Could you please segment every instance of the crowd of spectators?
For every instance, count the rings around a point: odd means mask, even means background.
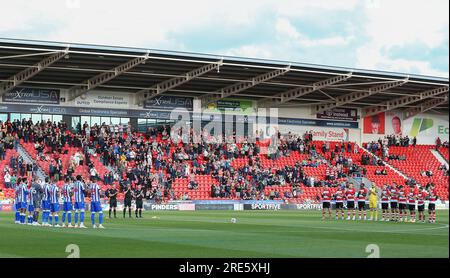
[[[329,142],[322,144],[320,150],[316,149],[311,131],[301,136],[290,133],[283,135],[279,132],[272,138],[278,144],[270,144],[266,153],[262,153],[259,135],[238,138],[234,133],[220,138],[211,136],[204,130],[198,133],[192,129],[182,129],[172,130],[165,126],[150,128],[144,133],[132,132],[131,126],[97,124],[90,126],[86,123],[77,125],[75,132],[71,132],[63,121],[58,123],[47,121],[35,123],[30,120],[0,122],[0,158],[4,158],[5,150],[17,147],[21,139],[25,143],[32,143],[37,154],[34,160],[48,162],[48,174],[53,181],[62,181],[67,177],[72,178],[77,168],[87,166],[90,178],[97,178],[107,185],[118,183],[122,189],[130,185],[134,186],[141,185],[145,190],[146,198],[160,202],[164,199],[169,200],[189,200],[189,190],[197,190],[199,185],[195,177],[199,175],[211,176],[213,181],[210,187],[211,197],[236,198],[247,200],[256,200],[280,198],[295,198],[302,194],[301,186],[317,187],[326,185],[332,187],[340,187],[347,177],[365,177],[367,173],[364,165],[373,165],[381,167],[375,171],[375,175],[387,175],[383,160],[367,154],[361,155],[361,166],[354,162],[350,154],[359,154],[359,146],[346,141],[336,145],[331,150]],[[406,136],[388,136],[375,142],[368,142],[366,147],[372,154],[380,154],[385,159],[406,159],[389,154],[389,146],[405,146],[416,143],[415,137],[411,140]],[[20,157],[11,156],[10,167],[4,168],[4,181],[11,188],[18,177],[31,176],[36,165],[26,165]],[[262,161],[262,157],[272,160],[291,156],[293,152],[298,152],[304,157],[293,165],[285,165],[281,167],[266,167]],[[305,167],[317,167],[326,165],[325,179],[319,179],[305,173]],[[176,179],[188,179],[188,191],[176,195],[172,185]],[[111,169],[101,177],[92,161],[93,156],[97,156],[103,164]],[[68,154],[70,148],[77,148],[64,166],[61,156]],[[246,163],[240,167],[233,167],[234,159],[245,159]],[[290,185],[291,190],[281,191],[276,188]],[[326,160],[319,154],[329,154]],[[201,138],[198,143],[191,138]],[[191,140],[186,140],[186,134],[190,135]],[[267,195],[266,186],[271,188]],[[428,176],[430,171],[425,171]]]
[[[18,155],[11,155],[8,162],[4,167],[2,173],[6,189],[7,188],[14,188],[18,179],[27,177],[30,179],[37,169],[37,166],[32,163],[26,163],[22,157]],[[0,120],[0,160],[5,160],[6,151],[9,149],[13,149],[17,150],[18,145],[20,144],[20,140],[18,135],[14,133],[14,129],[6,122],[4,123]]]
[[[95,171],[91,161],[91,154],[90,149],[95,149],[95,146],[91,140],[81,134],[73,133],[69,131],[67,125],[62,121],[58,123],[49,121],[41,121],[34,124],[31,119],[22,119],[22,121],[16,120],[12,122],[8,120],[0,125],[4,139],[5,147],[12,147],[17,149],[18,144],[23,140],[24,144],[32,144],[37,155],[33,158],[38,164],[43,161],[48,163],[48,169],[42,169],[47,171],[52,181],[56,182],[64,180],[67,177],[72,178],[76,168],[84,164],[88,165],[90,173]],[[17,168],[19,175],[22,176],[24,164],[21,156],[17,157],[12,156],[9,166],[13,170]],[[61,156],[67,154],[70,147],[82,150],[72,157],[68,165],[63,165]],[[25,165],[26,176],[31,177],[31,173],[37,169],[37,165]],[[6,144],[7,138],[14,138],[12,143]]]

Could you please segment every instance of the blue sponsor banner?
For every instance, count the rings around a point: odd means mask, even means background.
[[[285,118],[278,118],[278,124],[287,125],[311,126],[327,127],[338,128],[357,128],[359,127],[358,122],[335,121],[323,120],[307,119]]]
[[[145,111],[139,110],[135,110],[137,111],[132,111],[131,116],[134,117],[142,118],[147,119],[155,119],[153,118],[160,119],[170,119],[171,112],[161,111],[149,110]]]
[[[0,112],[36,113],[43,114],[79,115],[122,117],[144,118],[151,119],[171,119],[171,111],[149,110],[114,109],[102,108],[95,108],[73,107],[49,105],[26,105],[0,103]],[[278,118],[278,124],[283,125],[316,126],[320,127],[341,128],[351,128],[356,129],[359,127],[358,122],[338,121],[311,119],[289,118]],[[254,123],[258,121],[255,116],[237,115],[227,117],[221,114],[217,114],[205,113],[201,114],[189,112],[189,118],[194,120],[211,121],[222,121],[227,122],[229,121]],[[271,123],[270,119],[267,117],[267,123]],[[276,118],[273,122],[273,123],[277,123]]]
[[[193,109],[193,98],[189,97],[166,96],[159,96],[145,101],[144,104],[144,108],[149,109],[168,109],[183,108],[189,110],[187,111],[192,111]]]
[[[49,89],[29,88],[17,87],[5,93],[2,97],[2,102],[9,102],[25,104],[27,103],[42,104],[60,104],[60,90],[53,89]]]
[[[97,108],[71,107],[62,106],[42,105],[24,105],[0,103],[0,112],[8,112],[29,113],[50,114],[73,115],[84,115],[99,116],[122,117],[149,118],[166,119],[170,119],[170,112],[163,111],[147,110],[139,110],[119,109]]]

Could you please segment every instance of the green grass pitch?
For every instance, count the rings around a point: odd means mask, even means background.
[[[365,251],[368,244],[378,244],[381,257],[449,257],[449,211],[437,211],[437,223],[404,223],[357,221],[338,221],[334,220],[322,222],[320,212],[316,211],[196,211],[192,212],[174,211],[146,211],[143,219],[123,219],[119,213],[120,218],[110,220],[106,218],[104,222],[106,230],[92,229],[90,223],[90,214],[86,215],[88,229],[76,229],[28,226],[13,224],[13,213],[0,213],[0,257],[67,257],[66,246],[73,243],[79,246],[81,258],[94,257],[153,257],[174,258],[178,257],[207,258],[215,257],[226,258],[244,257],[249,258],[276,257],[323,257],[364,258],[370,254]],[[233,217],[237,219],[237,223],[230,223]]]

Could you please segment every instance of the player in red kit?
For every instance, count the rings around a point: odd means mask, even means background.
[[[389,221],[389,197],[390,193],[388,188],[387,185],[384,185],[381,192],[381,203],[382,213],[382,217],[381,221]]]
[[[435,187],[431,186],[428,191],[428,202],[429,200],[428,209],[428,215],[429,213],[428,222],[431,223],[435,223],[436,221],[436,214],[435,205],[438,198],[434,188]]]
[[[398,211],[399,213],[398,217],[398,221],[402,222],[403,221],[407,222],[407,197],[404,189],[403,186],[400,186],[398,192]]]
[[[355,196],[356,192],[353,186],[353,183],[349,183],[348,189],[346,190],[345,195],[347,206],[347,220],[350,220],[351,214],[353,211],[353,218],[351,219],[355,220],[356,216],[355,205]]]
[[[424,223],[425,223],[425,216],[424,212],[425,208],[425,199],[426,199],[428,194],[424,188],[420,187],[420,191],[417,197],[417,203],[418,217],[418,221]]]
[[[367,220],[366,215],[366,204],[367,190],[365,187],[364,183],[361,183],[360,189],[358,190],[357,195],[358,206],[359,214],[359,220],[363,219],[362,218],[362,214],[364,214],[364,220]]]
[[[410,213],[410,222],[415,222],[416,218],[416,197],[415,192],[414,194],[412,187],[408,196],[408,205]]]
[[[390,189],[390,206],[391,208],[390,221],[397,221],[398,213],[398,192],[397,187],[395,182]]]
[[[344,187],[340,187],[335,193],[334,198],[335,196],[336,208],[336,220],[338,220],[339,214],[339,210],[341,213],[341,219],[344,220],[344,211],[343,207],[344,197]]]
[[[325,186],[324,190],[322,192],[322,207],[323,205],[322,219],[324,222],[325,218],[326,211],[328,211],[330,221],[331,219],[331,212],[330,208],[331,204],[331,192],[328,186]]]

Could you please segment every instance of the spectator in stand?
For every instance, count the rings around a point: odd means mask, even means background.
[[[93,167],[91,167],[89,171],[90,175],[90,179],[93,180],[95,180],[98,176],[98,174],[97,170]]]
[[[9,164],[11,168],[11,169],[15,170],[17,165],[16,164],[16,158],[13,154],[10,158],[10,162]]]
[[[4,176],[4,181],[6,189],[7,188],[12,188],[11,182],[11,178],[12,178],[9,172],[10,171],[6,171],[6,172]]]
[[[437,137],[435,147],[437,151],[441,146],[441,141],[440,137]]]
[[[13,173],[10,178],[10,188],[15,188],[17,181],[17,176],[16,172],[13,172]]]
[[[439,170],[441,170],[443,175],[446,176],[448,176],[448,170],[446,165],[445,164],[441,164],[438,169]]]
[[[5,154],[6,150],[5,149],[5,145],[2,139],[0,139],[0,160],[5,160]]]
[[[198,184],[195,180],[195,175],[193,174],[190,175],[190,180],[188,185],[188,189],[192,189],[190,190],[194,189],[194,190],[198,189]]]
[[[383,149],[383,158],[385,158],[389,157],[389,148],[386,146],[384,146]]]
[[[374,156],[372,156],[371,161],[371,165],[375,166],[379,163],[377,163],[378,161],[376,157]]]
[[[29,179],[30,181],[33,175],[33,164],[29,163],[31,164],[27,164],[26,166],[27,176]]]

